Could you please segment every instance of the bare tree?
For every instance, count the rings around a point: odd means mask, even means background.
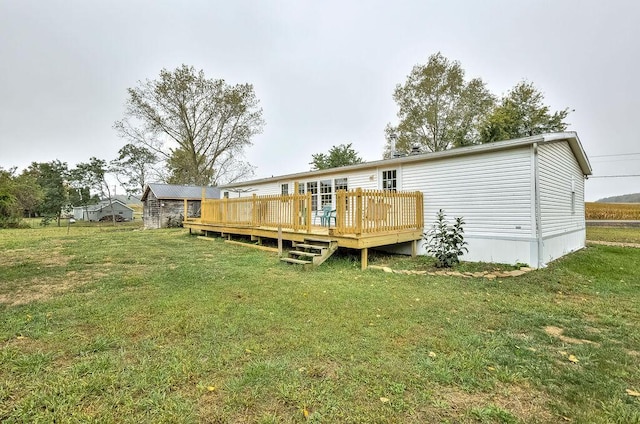
[[[209,185],[219,180],[223,169],[233,164],[233,158],[240,154],[250,145],[253,136],[262,132],[263,126],[262,111],[251,84],[239,84],[232,86],[221,79],[207,79],[202,71],[196,72],[194,68],[183,65],[173,71],[161,70],[159,79],[140,82],[137,87],[128,89],[129,95],[124,119],[116,122],[114,126],[119,135],[135,144],[145,146],[167,161],[174,182],[186,184]]]

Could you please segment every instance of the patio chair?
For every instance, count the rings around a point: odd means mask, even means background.
[[[322,226],[329,226],[331,225],[331,221],[332,219],[335,225],[336,222],[336,211],[334,208],[333,210],[331,205],[325,205],[322,209],[322,215],[320,215],[321,223]]]

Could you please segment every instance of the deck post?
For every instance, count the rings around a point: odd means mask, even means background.
[[[293,207],[293,213],[292,222],[294,231],[297,231],[300,227],[301,218],[300,213],[299,192],[298,194],[299,187],[299,183],[294,181],[294,190],[292,195]]]
[[[368,266],[368,248],[365,248],[361,249],[361,270],[366,270]]]
[[[414,259],[417,255],[417,240],[413,240],[412,242],[411,251],[411,255]]]
[[[258,218],[257,203],[256,195],[255,192],[252,196],[252,225],[253,227],[257,227],[257,216]]]
[[[183,217],[183,221],[187,219],[188,215],[188,201],[185,197],[184,202],[184,208]],[[202,205],[201,208],[202,210]]]
[[[306,231],[309,235],[311,232],[311,228],[312,224],[311,220],[312,214],[312,197],[310,192],[306,192]]]
[[[282,257],[283,255],[283,244],[282,231],[282,227],[280,224],[278,227],[278,253],[279,257]]]
[[[346,220],[346,212],[345,208],[346,196],[346,191],[342,190],[338,190],[336,193],[336,223],[335,234],[341,234],[344,232],[343,227]]]
[[[225,224],[227,223],[227,214],[228,202],[228,198],[223,198],[222,201],[222,223]]]
[[[362,233],[363,215],[363,193],[362,188],[358,187],[356,190],[356,209],[355,218],[356,230],[355,228],[356,235],[360,235]],[[366,258],[366,252],[365,255]]]
[[[424,212],[423,193],[418,191],[416,193],[417,196],[416,199],[417,206],[416,204],[416,219],[415,224],[417,228],[424,229]]]

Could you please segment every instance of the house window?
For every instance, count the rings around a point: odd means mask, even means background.
[[[397,170],[388,170],[382,172],[382,186],[383,190],[392,191],[397,191]]]
[[[226,190],[223,194],[223,198],[224,198],[228,199],[229,197],[229,192],[227,191]]]
[[[320,183],[320,190],[321,202],[320,206],[321,208],[327,205],[332,205],[332,184],[331,180],[321,180]]]
[[[304,194],[305,192],[305,187],[304,183],[298,183],[298,194]]]
[[[348,187],[347,178],[338,178],[334,180],[334,183],[336,195],[339,190],[343,190],[347,191]],[[347,197],[345,195],[345,206],[348,211],[349,202]]]
[[[312,210],[314,211],[318,209],[318,184],[315,180],[314,182],[307,182],[306,186],[307,192],[312,194]]]
[[[288,195],[288,183],[286,183],[281,185],[281,194],[284,195]]]
[[[335,191],[337,192],[339,190],[343,190],[348,191],[347,178],[339,178],[334,180]]]

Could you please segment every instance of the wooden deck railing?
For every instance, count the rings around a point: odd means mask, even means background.
[[[356,189],[351,191],[339,190],[336,194],[336,219],[334,233],[340,235],[356,235],[405,230],[423,230],[423,196],[421,192],[393,192]],[[229,199],[202,199],[200,223],[205,224],[228,226],[259,227],[281,227],[286,230],[311,232],[312,222],[312,202],[311,193],[302,194],[257,196]],[[190,218],[185,222],[190,222],[194,218]]]
[[[336,194],[336,226],[335,233],[340,234],[366,234],[397,231],[402,230],[423,229],[423,194],[419,192],[396,192],[376,190],[363,190],[359,188],[351,191],[339,190]]]

